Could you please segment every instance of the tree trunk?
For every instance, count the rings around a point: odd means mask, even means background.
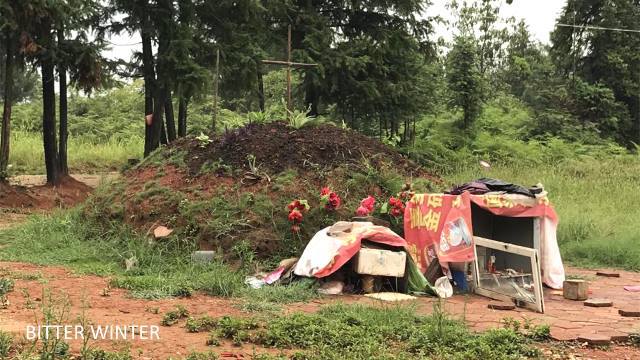
[[[153,122],[150,129],[151,133],[150,152],[156,149],[162,141],[166,143],[166,133],[164,127],[164,118],[165,104],[167,96],[166,85],[166,73],[164,56],[166,56],[167,45],[168,45],[166,40],[161,34],[159,38],[159,43],[157,56],[158,60],[157,69],[157,80],[155,84],[154,101]]]
[[[319,99],[317,89],[315,85],[311,83],[306,85],[305,98],[305,105],[308,110],[307,116],[311,117],[315,117],[319,115],[318,107]]]
[[[53,42],[50,25],[45,24],[43,27],[43,45],[44,49],[41,57],[41,61],[43,104],[43,110],[42,114],[43,124],[43,138],[44,152],[47,180],[47,184],[57,185],[59,181],[58,166],[58,155],[56,139],[56,125],[54,67],[52,52]]]
[[[178,137],[186,137],[187,121],[187,117],[188,103],[186,99],[182,94],[179,98],[178,121]]]
[[[68,117],[67,94],[67,76],[66,65],[64,64],[64,60],[61,60],[58,66],[59,78],[59,134],[58,157],[59,168],[60,176],[68,175],[67,149],[68,127]],[[58,46],[64,42],[64,29],[62,26],[58,31]]]
[[[263,76],[261,63],[259,61],[258,63],[257,69],[258,85],[258,91],[259,107],[261,112],[265,112],[265,104],[264,85]]]
[[[2,124],[0,138],[0,181],[4,180],[7,176],[7,172],[10,148],[10,122],[11,118],[13,95],[14,69],[14,54],[13,37],[9,31],[6,31],[6,43],[5,50],[6,54],[5,67],[5,76]]]
[[[160,140],[160,144],[163,145],[167,145],[168,143],[167,137],[165,124],[164,121],[163,122],[161,125]]]
[[[167,139],[169,143],[176,139],[176,128],[174,114],[172,99],[170,93],[167,97],[165,104],[166,129]]]
[[[145,89],[145,116],[153,115],[151,125],[145,120],[145,134],[144,157],[148,156],[159,144],[159,136],[154,138],[153,126],[156,122],[156,116],[154,116],[154,101],[153,101],[155,90],[155,75],[152,44],[151,41],[151,31],[150,20],[147,14],[143,19],[141,26],[141,35],[143,55],[142,58]]]

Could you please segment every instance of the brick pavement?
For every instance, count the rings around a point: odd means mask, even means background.
[[[550,324],[552,338],[561,341],[570,341],[593,334],[602,335],[610,337],[612,341],[625,341],[630,333],[640,333],[640,317],[624,317],[619,314],[620,309],[636,311],[640,311],[640,292],[630,292],[623,289],[624,285],[640,285],[640,273],[621,271],[614,271],[620,273],[620,277],[606,277],[596,276],[596,270],[589,270],[573,268],[566,268],[567,275],[578,275],[589,282],[589,298],[610,299],[613,303],[613,307],[592,307],[584,306],[583,301],[575,301],[564,299],[561,290],[544,289],[545,305],[545,314],[540,314],[527,309],[517,308],[513,310],[493,310],[488,308],[490,299],[476,295],[457,295],[446,300],[444,307],[447,312],[454,317],[464,319],[471,328],[479,331],[503,326],[503,319],[509,317],[522,322],[527,319],[534,324]],[[419,298],[418,307],[420,312],[429,313],[432,308],[433,299],[425,298]]]

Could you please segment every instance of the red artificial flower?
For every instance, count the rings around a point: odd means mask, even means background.
[[[293,200],[287,207],[289,211],[291,211],[295,209],[298,209],[299,211],[300,204],[299,200]]]
[[[288,216],[288,220],[293,223],[296,224],[298,224],[302,222],[303,217],[302,213],[298,210],[296,209],[292,209]]]
[[[389,210],[389,214],[394,217],[398,217],[402,215],[403,215],[405,209],[405,205],[403,201],[402,200],[398,198],[390,197],[389,202],[389,206],[391,207]]]
[[[298,225],[295,224],[291,226],[291,231],[294,233],[298,233],[300,230],[301,229],[299,225]]]
[[[341,199],[335,192],[331,192],[328,199],[327,204],[324,206],[329,210],[334,210],[338,208],[341,204]]]
[[[370,210],[363,206],[360,206],[356,211],[356,215],[359,216],[364,217],[369,215],[370,211]]]
[[[287,205],[287,209],[290,211],[295,210],[297,210],[301,212],[307,212],[310,208],[306,200],[300,200],[298,199],[293,201]]]
[[[390,215],[394,217],[398,217],[402,215],[403,215],[404,209],[396,207],[393,207],[390,211]]]
[[[320,200],[324,205],[326,210],[336,210],[340,206],[341,202],[341,198],[334,192],[328,187],[323,187],[320,194]]]
[[[370,196],[367,197],[360,202],[360,206],[365,208],[369,211],[367,212],[371,212],[374,210],[375,202],[376,201],[374,197]]]

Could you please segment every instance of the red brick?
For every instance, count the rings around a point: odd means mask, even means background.
[[[624,317],[640,317],[640,309],[619,309],[619,314]]]
[[[488,308],[490,309],[497,310],[513,310],[515,309],[515,305],[504,302],[492,302],[488,304]]]
[[[595,274],[598,276],[616,278],[620,277],[620,275],[618,272],[604,271],[599,271]]]
[[[605,345],[609,345],[611,342],[611,337],[609,336],[604,335],[600,334],[585,334],[578,336],[577,340],[581,342],[586,342],[590,345],[601,346]]]
[[[550,334],[551,339],[555,340],[556,341],[575,341],[577,338],[575,332],[562,329],[560,329],[552,328]]]
[[[599,299],[595,298],[593,299],[589,299],[585,301],[584,302],[584,306],[593,307],[609,307],[613,306],[613,302],[612,301],[608,299],[601,298]]]

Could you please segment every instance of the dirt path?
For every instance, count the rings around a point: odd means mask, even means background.
[[[165,359],[171,357],[184,357],[192,351],[212,351],[242,355],[249,359],[253,353],[275,352],[271,349],[255,348],[251,346],[235,347],[229,342],[222,342],[221,346],[212,348],[206,345],[207,333],[188,333],[184,327],[184,320],[171,327],[161,326],[163,314],[181,304],[194,316],[208,315],[215,318],[226,315],[237,316],[260,316],[256,313],[250,314],[241,312],[236,306],[243,300],[219,298],[198,294],[186,299],[143,300],[133,299],[122,289],[106,290],[109,278],[76,275],[61,267],[45,267],[22,263],[0,262],[0,275],[7,274],[16,280],[15,290],[9,294],[10,307],[0,311],[0,329],[24,336],[27,326],[34,324],[43,303],[47,303],[42,289],[51,289],[54,294],[68,296],[71,307],[65,324],[75,324],[79,315],[85,310],[87,318],[95,325],[139,325],[158,326],[160,340],[147,340],[135,339],[128,342],[132,354],[140,354],[140,359]],[[541,345],[548,358],[559,359],[640,359],[640,349],[632,347],[615,345],[609,350],[590,349],[575,343],[552,343]],[[491,320],[508,316],[518,319],[528,317],[538,319],[537,314],[512,312],[497,313],[486,309],[486,305],[476,308],[473,304],[487,300],[472,295],[467,303],[467,319],[479,317]],[[318,300],[308,303],[291,304],[286,307],[285,313],[298,311],[313,312],[324,304],[338,301],[347,303],[378,304],[372,300],[359,296],[339,296]],[[123,349],[127,345],[122,341],[101,340],[92,342],[92,346],[113,350]],[[425,314],[431,312],[433,299],[421,298],[415,302],[417,312]],[[459,315],[457,302],[448,302],[446,311],[455,317]],[[71,348],[76,351],[81,347],[81,341],[70,341]],[[480,329],[476,321],[468,320],[469,325],[476,329]]]
[[[28,214],[15,213],[7,212],[0,212],[0,231],[20,224],[27,220]]]
[[[89,305],[85,307],[87,320],[96,325],[151,325],[159,327],[159,340],[144,340],[136,339],[129,342],[132,354],[141,354],[141,359],[165,359],[171,356],[185,356],[193,350],[206,351],[210,349],[206,346],[207,333],[189,334],[184,327],[184,321],[171,327],[160,326],[163,314],[179,304],[184,306],[195,316],[207,314],[214,317],[226,315],[241,315],[240,311],[232,307],[237,301],[200,295],[196,295],[188,299],[170,299],[154,301],[139,300],[128,297],[126,290],[116,289],[107,290],[108,278],[75,275],[60,267],[43,267],[29,264],[1,262],[0,272],[10,273],[16,280],[15,290],[7,295],[10,303],[8,309],[0,310],[0,329],[14,333],[20,336],[25,335],[27,326],[35,324],[35,320],[40,317],[40,307],[47,302],[43,289],[51,290],[55,297],[68,296],[70,303],[70,310],[64,324],[76,324],[78,316],[83,312],[83,303]],[[115,341],[99,340],[91,344],[102,349],[119,350],[125,345],[123,341]],[[224,342],[221,347],[216,347],[215,351],[250,352],[250,349],[240,349]],[[82,345],[80,341],[70,341],[72,351],[78,351]],[[106,290],[109,296],[104,296]]]
[[[55,208],[72,206],[84,200],[102,181],[118,177],[119,173],[107,173],[103,174],[74,174],[69,178],[65,178],[58,187],[46,186],[46,175],[22,175],[10,178],[8,183],[0,181],[0,230],[16,225],[24,221],[29,214],[49,211]]]
[[[106,180],[116,178],[120,175],[116,172],[108,172],[110,173],[98,174],[71,174],[71,177],[93,188],[96,188],[102,180]],[[20,175],[9,178],[9,185],[29,187],[40,186],[46,184],[46,175]]]

